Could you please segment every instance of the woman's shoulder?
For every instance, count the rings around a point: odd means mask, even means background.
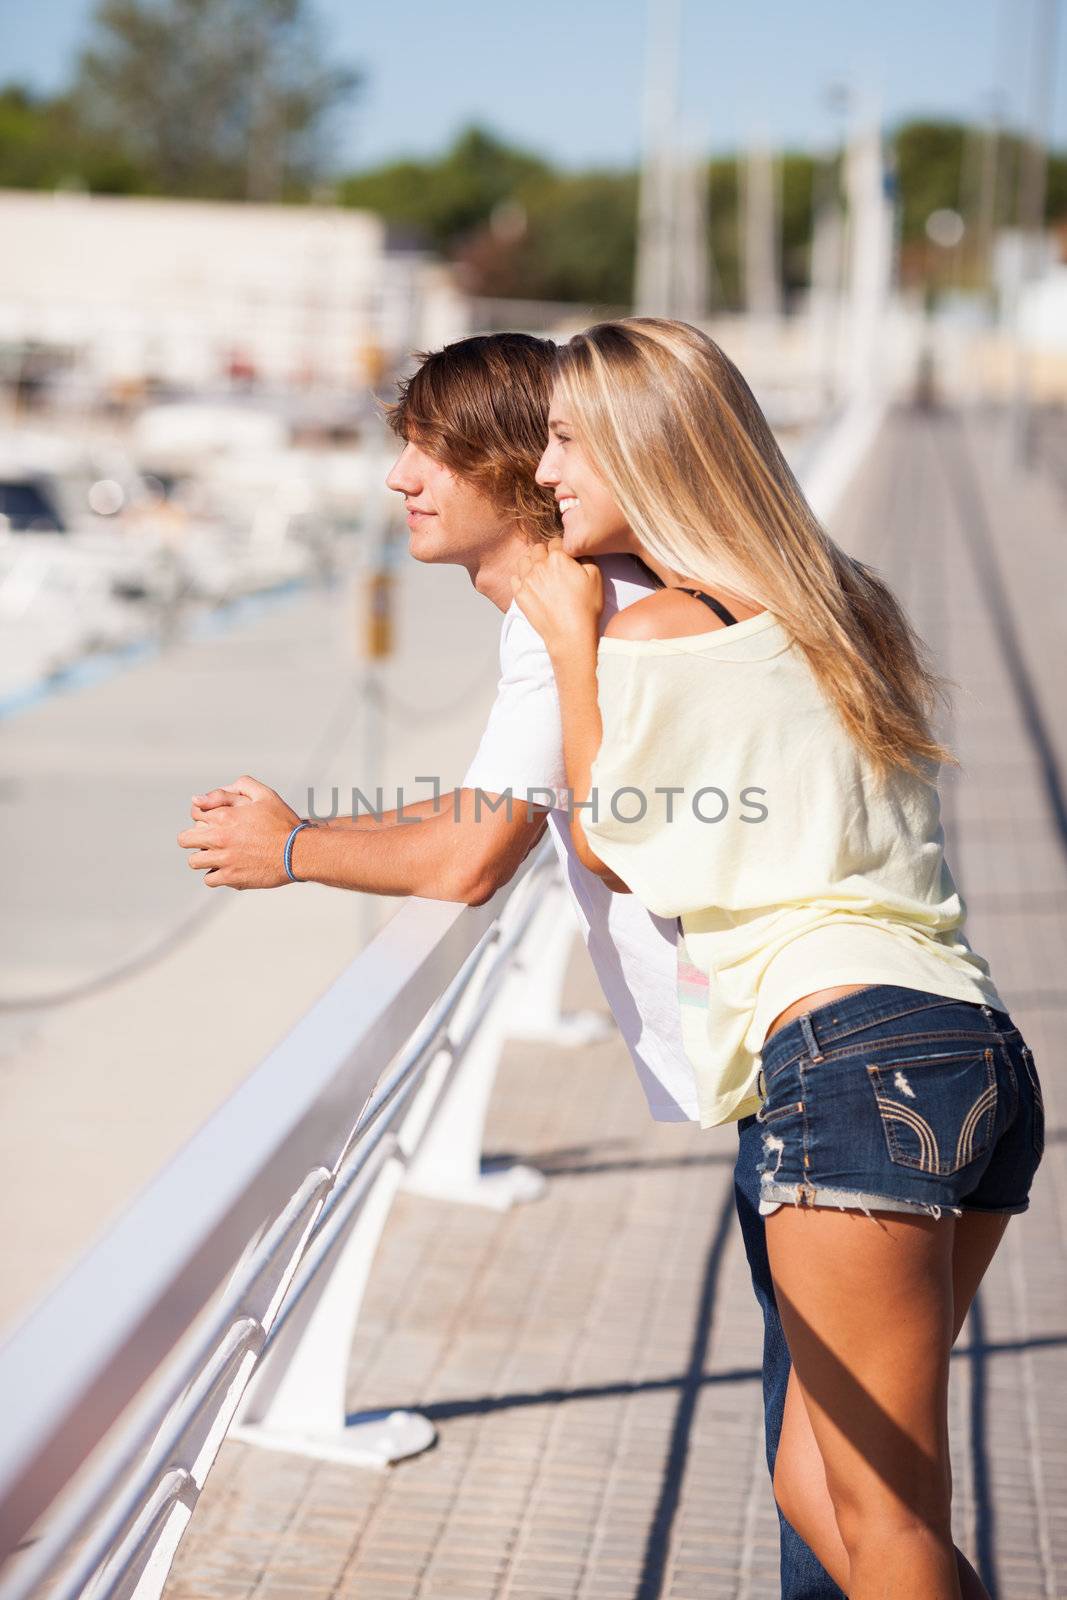
[[[727,626],[713,611],[697,598],[678,589],[665,588],[651,593],[621,609],[610,619],[604,630],[604,637],[634,640],[660,640],[704,633]]]

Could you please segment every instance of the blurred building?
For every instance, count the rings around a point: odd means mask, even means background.
[[[1000,301],[1016,317],[1020,339],[1033,349],[1067,350],[1067,229],[1054,229],[1037,242],[1015,230],[1002,231],[996,242],[993,259],[994,279]]]
[[[62,193],[0,191],[0,231],[5,241],[0,277],[0,344],[43,345],[68,352],[88,373],[108,382],[156,380],[193,388],[215,384],[220,378],[349,389],[376,382],[384,369],[412,348],[434,347],[466,332],[466,307],[447,267],[419,251],[392,246],[384,221],[372,214],[326,206],[261,205]]]

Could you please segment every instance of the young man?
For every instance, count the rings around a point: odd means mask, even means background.
[[[463,564],[475,588],[503,612],[498,692],[476,754],[457,793],[404,808],[404,817],[421,816],[419,826],[404,825],[397,816],[341,818],[302,830],[294,840],[290,867],[296,878],[369,892],[482,903],[509,880],[548,822],[598,978],[631,1054],[652,1115],[658,1120],[696,1120],[694,1076],[681,1044],[674,923],[653,916],[629,893],[614,893],[577,860],[565,808],[548,806],[549,793],[566,789],[559,709],[552,666],[539,636],[512,601],[510,578],[530,544],[558,532],[554,503],[533,481],[546,437],[554,345],[519,333],[465,339],[427,357],[403,388],[390,420],[404,447],[386,482],[404,497],[412,555],[422,562]],[[196,799],[193,825],[177,837],[210,887],[265,888],[288,883],[282,860],[284,841],[300,817],[274,791],[248,776]],[[773,1470],[789,1372],[788,1353],[774,1301],[757,1190],[763,1141],[752,1117],[740,1123],[735,1195],[755,1291],[765,1323],[763,1378],[768,1463]],[[810,1550],[780,1516],[783,1600],[844,1600]],[[601,624],[649,591],[652,579],[627,556],[601,560],[605,598]],[[491,810],[475,793],[497,797],[510,790],[516,803]],[[526,795],[542,796],[547,804],[527,808]]]

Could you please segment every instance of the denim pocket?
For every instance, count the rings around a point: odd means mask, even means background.
[[[766,1110],[766,1102],[756,1114],[758,1122],[762,1125],[772,1124],[784,1118],[803,1112],[804,1106],[802,1100],[788,1105]]]
[[[906,1057],[886,1062],[867,1062],[867,1074],[879,1112],[890,1159],[899,1165],[943,1177],[958,1172],[987,1151],[993,1141],[998,1095],[993,1049],[989,1048],[959,1053]]]
[[[1043,1156],[1045,1135],[1045,1116],[1042,1092],[1032,1053],[1029,1046],[1022,1044],[1020,1049],[1033,1092],[1032,1140],[1035,1152],[1039,1159]]]

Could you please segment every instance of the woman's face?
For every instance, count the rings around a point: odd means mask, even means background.
[[[560,510],[564,551],[574,557],[636,550],[636,545],[628,524],[606,485],[582,450],[566,412],[562,395],[557,387],[553,392],[549,413],[549,441],[535,474],[537,483],[552,490]]]

